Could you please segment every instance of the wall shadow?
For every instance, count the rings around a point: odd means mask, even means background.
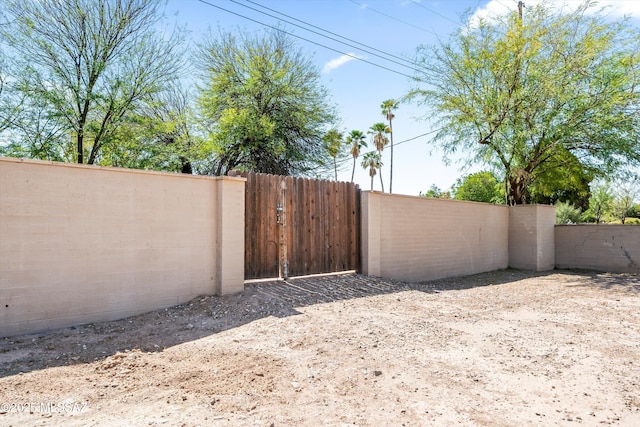
[[[289,280],[247,284],[243,293],[224,297],[202,296],[180,305],[115,321],[95,323],[53,330],[43,333],[0,338],[0,378],[43,369],[99,361],[121,352],[135,349],[146,352],[159,352],[166,348],[205,337],[271,316],[283,318],[300,314],[297,308],[318,304],[415,290],[430,293],[461,290],[502,284],[530,278],[554,274],[559,271],[535,272],[508,269],[468,276],[415,283],[408,283],[353,273],[306,278],[294,278]],[[560,272],[575,274],[586,278],[585,283],[605,289],[621,286],[640,293],[639,276],[631,277],[592,272],[577,272],[564,270]]]
[[[571,269],[569,270],[558,270],[556,271],[571,274],[575,274],[588,279],[580,283],[573,286],[594,288],[611,291],[616,291],[630,294],[640,296],[640,275],[631,273],[609,273],[583,269]]]

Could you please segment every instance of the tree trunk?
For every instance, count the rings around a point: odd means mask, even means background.
[[[77,163],[79,164],[83,164],[83,138],[84,136],[81,127],[77,134]]]
[[[524,178],[521,174],[516,173],[515,175],[510,175],[508,179],[509,179],[509,193],[510,205],[516,205],[527,204],[526,191],[526,182]]]
[[[186,174],[193,174],[193,170],[191,162],[186,159],[187,158],[181,157],[180,156],[181,166],[181,173]]]

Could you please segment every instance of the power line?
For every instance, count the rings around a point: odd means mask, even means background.
[[[313,28],[315,28],[319,30],[364,47],[383,54],[390,57],[395,58],[411,65],[410,69],[417,65],[415,62],[407,60],[407,59],[381,50],[349,38],[330,31],[302,20],[296,18],[263,5],[251,0],[243,0],[256,5],[260,7],[291,19]],[[308,31],[312,32],[321,36],[358,49],[363,49],[360,47],[354,46],[335,39],[322,34],[317,33],[308,29],[286,21],[286,22]],[[244,5],[240,6],[251,8],[250,9],[267,15],[277,19],[281,19]],[[365,51],[366,52],[386,60],[390,60],[374,53]],[[234,0],[229,0],[235,3],[239,3]],[[404,64],[398,64],[404,66]]]
[[[497,0],[496,0],[497,2],[508,9],[510,9],[510,7],[502,2],[503,1]],[[515,0],[516,2],[518,1],[516,0]]]
[[[275,30],[299,39],[327,49],[366,63],[374,66],[414,80],[415,77],[370,61],[352,54],[341,51],[311,40],[286,31],[281,28],[276,27],[232,11],[204,0],[197,0],[206,5],[210,6],[253,22]],[[416,71],[418,70],[412,69]]]
[[[422,4],[417,0],[410,0],[412,3],[428,11],[445,19],[457,25],[458,25],[462,24],[453,20],[448,17],[437,12],[427,7]]]
[[[385,13],[371,7],[363,3],[361,3],[355,0],[350,0],[351,2],[369,10],[396,21],[424,32],[434,35],[436,35],[435,33],[426,29],[417,26]]]
[[[336,39],[294,23],[246,5],[234,0],[229,0],[230,2],[262,14],[279,20],[309,32],[350,47],[362,50],[369,54],[393,63],[402,67],[405,67],[415,71],[414,65],[415,64],[403,58],[395,57],[412,65],[407,65],[393,60],[369,51],[357,46]],[[279,14],[303,23],[306,25],[317,28],[328,33],[328,31],[316,26],[284,14],[249,0],[244,0]],[[377,49],[374,49],[388,56],[393,56]],[[346,39],[345,37],[335,34],[337,36]],[[363,44],[358,42],[354,41],[354,43]]]
[[[440,131],[441,130],[445,128],[443,127],[409,138],[396,143],[394,143],[394,148],[405,143],[410,142],[422,137],[427,136]],[[349,162],[353,160],[353,158],[346,157],[343,159],[338,160],[338,164],[343,163]],[[372,151],[365,152],[360,154],[360,157],[370,153],[374,153],[378,151],[376,150],[370,150]]]

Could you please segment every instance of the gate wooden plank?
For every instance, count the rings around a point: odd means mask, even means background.
[[[310,240],[309,238],[312,226],[311,221],[311,200],[307,193],[309,184],[308,180],[301,178],[296,180],[299,186],[298,194],[299,196],[299,213],[301,221],[301,227],[296,231],[299,233],[298,238],[299,245],[296,249],[299,253],[299,259],[298,270],[302,275],[306,274],[310,271],[309,262],[311,249],[309,244]]]
[[[251,173],[244,176],[247,180],[245,186],[245,278],[255,278],[257,274],[256,267],[256,252],[253,245],[250,243],[255,232],[255,223],[257,216],[257,207],[255,202],[255,193],[256,189],[255,180],[255,174]]]
[[[258,173],[256,176],[256,187],[255,200],[258,216],[256,219],[255,235],[250,237],[255,240],[256,252],[256,263],[258,267],[258,274],[260,275],[265,273],[264,256],[265,246],[269,239],[260,239],[260,236],[265,236],[264,231],[264,218],[265,214],[264,197],[264,177]]]
[[[339,259],[340,237],[337,228],[340,223],[340,207],[338,201],[337,192],[339,188],[339,183],[331,181],[333,182],[328,182],[328,191],[329,211],[327,216],[329,220],[327,227],[328,242],[326,243],[328,255],[326,270],[330,271],[339,271]]]
[[[340,206],[340,223],[338,229],[338,234],[340,239],[338,251],[340,258],[338,261],[338,268],[343,271],[349,269],[350,262],[349,259],[349,242],[350,238],[349,233],[349,222],[350,218],[348,214],[348,203],[349,185],[345,182],[340,184],[338,195],[338,202]]]
[[[328,209],[328,205],[329,203],[327,189],[328,185],[328,181],[324,180],[319,182],[320,189],[317,206],[318,211],[316,213],[318,220],[318,230],[316,242],[317,271],[321,271],[325,270],[328,261],[327,240],[327,227],[329,220],[330,213]]]
[[[315,202],[313,208],[314,227],[312,229],[313,236],[312,241],[313,246],[311,267],[313,272],[321,270],[321,259],[323,252],[322,241],[324,236],[323,223],[323,217],[319,214],[322,210],[322,206],[325,199],[323,193],[324,181],[313,181],[314,185],[314,198]]]
[[[268,188],[267,197],[265,204],[266,208],[265,217],[266,232],[269,237],[269,243],[267,252],[265,262],[269,267],[268,272],[271,277],[277,277],[279,272],[280,254],[280,227],[277,222],[277,211],[278,203],[282,203],[281,188],[280,183],[281,177],[273,175],[266,175]]]
[[[354,223],[353,232],[355,233],[353,249],[354,253],[355,261],[355,269],[360,273],[362,265],[361,250],[362,238],[361,231],[362,233],[361,222],[361,191],[359,187],[355,186],[354,190],[355,198]]]
[[[253,278],[255,274],[254,267],[255,269],[255,252],[252,245],[249,244],[249,238],[253,233],[253,226],[256,216],[256,204],[251,201],[254,199],[253,193],[255,190],[255,184],[253,181],[255,177],[248,174],[244,176],[247,180],[245,184],[244,201],[244,265],[244,278]]]
[[[353,189],[351,184],[345,182],[345,192],[344,196],[345,202],[345,206],[343,211],[345,216],[345,229],[343,230],[344,236],[344,245],[343,252],[346,258],[345,265],[345,270],[349,270],[354,269],[354,260],[352,257],[352,231],[353,227],[351,214],[353,202],[352,197]]]
[[[284,182],[286,189],[286,228],[287,250],[288,272],[289,276],[293,275],[291,270],[292,266],[295,266],[295,243],[294,239],[296,227],[296,207],[294,193],[294,179],[289,176],[285,177],[281,177],[280,183]]]
[[[342,258],[341,254],[342,242],[342,237],[340,232],[342,227],[342,213],[343,203],[340,202],[340,197],[341,183],[337,182],[332,182],[332,198],[334,209],[333,221],[331,225],[331,251],[332,257],[330,269],[334,271],[338,271],[342,270]]]

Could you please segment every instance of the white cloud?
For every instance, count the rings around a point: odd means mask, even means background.
[[[614,16],[621,16],[628,15],[636,19],[640,19],[640,3],[636,0],[619,1],[611,0],[602,0],[598,2],[599,6],[607,7],[606,11]]]
[[[640,19],[640,1],[634,0],[600,0],[596,2],[594,7],[590,8],[591,13],[597,13],[603,8],[605,13],[613,17],[621,17],[627,15],[636,19]],[[513,11],[517,10],[517,2],[507,3],[502,0],[490,0],[486,5],[477,9],[470,18],[469,22],[475,27],[478,20],[482,18],[489,20],[493,17],[502,15],[509,11]],[[566,12],[576,10],[583,2],[583,0],[545,0],[524,0],[525,7],[524,12],[526,17],[526,9],[542,3],[546,3],[553,9]]]
[[[325,64],[323,68],[323,73],[327,74],[328,73],[353,60],[363,58],[353,53],[348,53],[337,58],[333,59]]]
[[[469,19],[469,21],[472,27],[476,27],[479,20],[483,19],[490,20],[494,17],[502,15],[513,9],[515,9],[499,0],[490,0],[486,5],[477,9]]]

